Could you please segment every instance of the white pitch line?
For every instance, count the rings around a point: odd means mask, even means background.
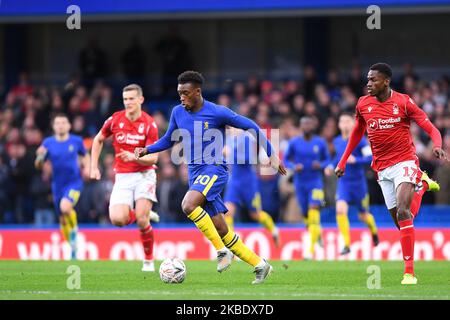
[[[417,298],[424,299],[422,298],[431,299],[450,299],[450,296],[446,295],[441,296],[437,295],[423,297],[423,295],[405,295],[383,294],[340,294],[336,293],[327,294],[306,292],[285,294],[256,292],[255,293],[243,292],[230,292],[226,291],[222,292],[212,292],[208,291],[192,292],[155,291],[81,291],[77,290],[71,291],[30,291],[22,290],[24,291],[2,290],[0,294],[20,294],[43,295],[57,294],[74,295],[84,295],[82,294],[91,295],[106,295],[110,294],[117,295],[134,295],[138,294],[143,295],[193,295],[191,294],[209,296],[246,296],[253,297],[258,296],[263,297],[267,296],[292,297],[320,297],[327,298],[325,297],[340,298],[381,298],[408,299]]]

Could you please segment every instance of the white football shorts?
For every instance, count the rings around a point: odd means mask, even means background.
[[[397,188],[400,184],[405,182],[414,184],[416,186],[416,190],[420,188],[422,184],[421,179],[422,173],[416,160],[410,160],[398,163],[392,166],[386,168],[378,172],[378,182],[382,190],[386,205],[389,210],[394,208],[397,206],[396,197],[396,192]]]
[[[156,185],[157,179],[155,170],[151,169],[143,172],[127,173],[120,173],[116,174],[113,188],[110,199],[110,206],[117,204],[126,204],[130,206],[130,208],[134,208],[135,201],[139,199],[148,199],[153,202],[157,202],[156,193]]]

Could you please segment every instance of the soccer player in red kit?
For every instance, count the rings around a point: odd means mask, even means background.
[[[420,170],[418,160],[410,131],[410,123],[413,119],[430,137],[434,144],[433,155],[439,159],[447,159],[447,155],[442,148],[442,138],[439,131],[429,120],[425,112],[420,109],[408,95],[397,92],[390,88],[392,73],[390,66],[384,63],[377,63],[370,67],[367,86],[368,94],[359,98],[356,108],[356,124],[352,132],[346,149],[335,170],[337,177],[344,175],[347,160],[360,141],[367,129],[373,155],[372,167],[377,174],[378,179],[387,207],[395,222],[400,232],[400,239],[405,266],[402,284],[417,284],[417,279],[414,273],[414,249],[415,235],[413,221],[419,210],[422,197],[425,191],[439,191],[439,185]]]
[[[139,228],[145,255],[142,271],[155,271],[153,259],[153,245],[154,239],[153,230],[149,220],[153,203],[157,201],[156,196],[156,178],[155,165],[158,159],[157,154],[148,155],[136,161],[133,150],[137,147],[144,147],[152,144],[158,140],[158,132],[157,127],[152,117],[142,110],[144,99],[141,87],[133,83],[123,88],[123,102],[126,109],[117,112],[107,119],[93,141],[91,156],[91,170],[90,175],[91,179],[99,180],[101,176],[98,166],[98,161],[105,139],[113,135],[113,145],[115,153],[115,159],[114,170],[116,174],[114,186],[110,197],[109,212],[111,222],[115,225],[120,227],[128,225],[136,221]]]

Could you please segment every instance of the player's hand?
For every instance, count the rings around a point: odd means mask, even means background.
[[[342,169],[338,167],[336,167],[334,171],[336,175],[339,179],[341,177],[345,174],[345,169]]]
[[[121,149],[120,150],[121,152],[117,154],[116,153],[116,157],[122,158],[121,159],[122,161],[127,162],[135,161],[136,160],[135,156],[136,155],[131,152]]]
[[[318,161],[313,161],[312,164],[312,168],[316,170],[318,170],[322,168],[322,166],[320,162]]]
[[[38,170],[42,170],[44,163],[45,157],[47,153],[47,149],[43,146],[41,145],[36,151],[36,155],[35,166]]]
[[[354,155],[351,154],[349,157],[347,162],[350,164],[352,164],[356,163],[356,159]]]
[[[441,148],[433,148],[433,153],[436,158],[443,160],[449,160],[446,152]]]
[[[82,176],[84,180],[86,180],[90,179],[90,171],[89,169],[85,167],[85,168],[82,169]]]
[[[302,171],[304,167],[303,164],[299,163],[301,164],[296,164],[294,167],[294,172],[300,172]]]
[[[278,157],[279,156],[273,155],[271,156],[270,157],[270,163],[272,168],[282,175],[286,175],[287,171],[284,165]]]
[[[45,156],[47,152],[47,149],[43,146],[41,145],[36,151],[36,155],[39,156]]]
[[[330,176],[333,175],[334,171],[333,171],[332,167],[326,167],[324,170],[324,172],[326,176]]]
[[[101,176],[100,171],[98,168],[91,168],[90,173],[90,178],[94,180],[100,180]]]
[[[134,153],[135,159],[137,160],[142,157],[146,155],[147,154],[147,150],[146,148],[142,148],[138,147],[140,148],[135,148]]]

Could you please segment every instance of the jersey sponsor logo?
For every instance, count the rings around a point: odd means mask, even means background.
[[[398,115],[399,113],[399,109],[397,104],[394,104],[393,107],[393,113],[394,115]]]
[[[395,127],[395,123],[397,123],[401,122],[401,117],[394,118],[390,117],[392,118],[384,119],[372,119],[368,120],[368,126],[370,130],[385,129],[390,129]]]
[[[138,131],[141,135],[143,133],[145,128],[145,124],[143,123],[142,122],[139,126]]]
[[[136,145],[140,144],[140,141],[145,140],[145,135],[133,134],[128,133],[126,134],[122,132],[118,132],[115,137],[117,142],[121,144],[127,144]]]
[[[368,127],[370,130],[374,130],[378,129],[378,122],[374,119],[370,119],[368,122]]]
[[[115,137],[118,143],[124,143],[126,139],[125,133],[121,132],[117,133]]]

